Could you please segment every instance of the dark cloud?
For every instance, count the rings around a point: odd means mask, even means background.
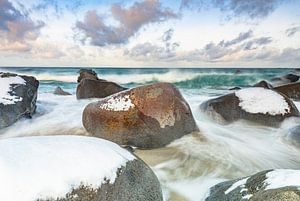
[[[231,17],[233,16],[238,17],[245,16],[251,18],[249,19],[261,18],[265,17],[272,13],[275,9],[283,0],[213,0],[209,1],[201,0],[182,0],[181,5],[182,8],[186,7],[191,8],[211,7],[211,6],[219,8],[222,11],[226,11],[230,18]]]
[[[167,60],[172,58],[176,56],[176,48],[179,47],[179,44],[175,42],[172,42],[172,39],[174,31],[173,29],[169,29],[162,35],[161,42],[163,43],[161,46],[152,44],[148,42],[140,44],[137,45],[130,49],[126,49],[123,54],[131,57],[137,60],[148,58],[146,59],[161,60]]]
[[[76,27],[83,35],[82,41],[85,42],[89,40],[92,45],[101,46],[112,44],[119,44],[126,43],[130,37],[134,36],[136,32],[138,32],[142,26],[152,23],[165,21],[172,18],[178,18],[178,15],[168,8],[163,8],[158,0],[145,0],[141,2],[135,2],[132,6],[128,8],[124,8],[117,4],[113,4],[111,7],[111,13],[113,18],[119,22],[119,26],[111,26],[106,24],[101,16],[94,10],[87,12],[83,21],[77,21]]]
[[[288,37],[292,37],[298,32],[300,32],[300,26],[295,26],[297,27],[293,27],[286,30],[286,34]]]
[[[12,5],[12,3],[7,0],[0,0],[0,37],[2,41],[13,42],[20,41],[24,42],[27,40],[34,40],[38,37],[40,29],[44,26],[44,23],[40,21],[36,22],[32,21],[26,12],[25,13],[18,10]]]

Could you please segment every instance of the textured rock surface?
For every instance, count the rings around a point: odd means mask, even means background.
[[[160,185],[158,180],[151,169],[143,162],[140,160],[135,160],[127,162],[126,167],[123,167],[118,170],[118,176],[114,183],[110,185],[109,181],[101,185],[101,187],[94,189],[90,187],[86,186],[81,186],[78,188],[74,189],[63,198],[53,199],[59,201],[163,201],[162,193]]]
[[[261,87],[269,89],[273,89],[273,86],[269,83],[263,80],[259,82],[256,84],[252,86],[257,87]]]
[[[119,92],[124,90],[127,89],[115,83],[101,80],[84,79],[78,84],[76,93],[77,99],[96,98],[103,98]]]
[[[289,84],[276,87],[274,89],[279,92],[294,100],[299,101],[300,99],[300,83],[292,83],[294,84]]]
[[[232,93],[227,95],[212,99],[205,102],[200,105],[200,109],[215,120],[221,123],[230,123],[242,119],[269,126],[278,126],[285,118],[293,116],[299,116],[299,112],[293,102],[286,97],[279,94],[286,102],[290,110],[283,114],[278,114],[260,113],[259,112],[253,113],[246,111],[240,106],[241,101],[236,95],[236,93]],[[256,95],[259,99],[261,94]],[[266,107],[268,106],[263,106]]]
[[[198,130],[189,106],[180,93],[173,85],[166,83],[158,83],[139,87],[116,94],[94,103],[89,104],[85,109],[83,113],[83,124],[87,131],[95,136],[110,140],[119,144],[130,145],[143,148],[154,148],[164,146],[174,140],[192,132]]]
[[[273,170],[269,170],[267,171],[263,171],[249,177],[220,183],[214,186],[210,189],[210,193],[208,197],[207,197],[205,201],[241,201],[245,200],[254,201],[300,201],[300,189],[299,191],[300,184],[297,186],[286,186],[273,189],[274,188],[268,189],[267,174]],[[278,175],[278,182],[285,182],[280,180],[286,175]]]
[[[33,77],[20,75],[19,77],[20,77],[25,80],[25,84],[14,84],[10,85],[11,91],[8,93],[19,98],[20,100],[21,101],[17,101],[12,104],[4,104],[0,102],[0,129],[11,125],[21,118],[23,117],[30,118],[35,112],[36,108],[37,92],[39,84],[39,82]],[[9,78],[18,76],[17,74],[5,73],[0,73],[0,79],[5,78]]]

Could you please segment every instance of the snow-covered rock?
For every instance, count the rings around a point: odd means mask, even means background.
[[[180,93],[172,84],[166,83],[158,83],[139,87],[124,91],[113,95],[94,103],[89,104],[84,110],[83,115],[83,124],[87,131],[95,136],[110,140],[122,145],[129,145],[144,148],[155,148],[164,146],[168,144],[172,141],[192,132],[198,130],[189,106]]]
[[[160,184],[151,169],[142,161],[126,150],[111,142],[97,138],[77,136],[43,136],[39,137],[31,137],[13,138],[0,140],[0,200],[19,201],[53,200],[77,200],[100,201],[135,201],[139,200],[152,201],[161,201],[162,199]]]
[[[248,200],[253,201],[280,201],[284,200],[289,201],[296,201],[300,200],[300,170],[282,169],[274,169],[276,170],[271,170],[260,172],[254,175],[247,177],[235,180],[220,183],[216,185],[210,189],[210,193],[205,201],[244,201]]]
[[[36,106],[37,93],[39,82],[33,77],[26,76],[8,73],[0,73],[0,129],[9,126],[15,122],[19,119],[23,117],[30,117],[35,112]]]
[[[207,114],[217,120],[223,123],[229,123],[238,120],[242,119],[247,120],[264,125],[271,126],[278,126],[285,118],[293,116],[299,116],[299,112],[297,108],[291,100],[285,96],[273,90],[260,87],[251,87],[249,88],[242,89],[230,94],[206,101],[200,105],[200,109]]]

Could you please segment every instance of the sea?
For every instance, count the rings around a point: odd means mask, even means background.
[[[288,136],[290,129],[300,124],[299,118],[290,118],[286,120],[277,128],[263,126],[243,121],[239,121],[226,125],[217,123],[200,111],[199,106],[203,101],[230,93],[232,87],[249,87],[262,80],[271,81],[276,77],[280,77],[289,73],[300,74],[297,70],[284,68],[280,69],[244,68],[93,68],[97,73],[99,78],[109,80],[130,88],[158,82],[166,82],[173,83],[180,91],[191,107],[194,117],[198,125],[200,132],[190,134],[183,137],[162,148],[151,150],[136,150],[135,153],[139,156],[153,169],[160,181],[163,191],[165,201],[203,201],[209,193],[209,188],[220,182],[228,180],[235,179],[269,169],[300,169],[300,145],[290,140]],[[6,138],[39,135],[89,135],[82,126],[82,111],[88,103],[96,101],[98,99],[76,100],[76,91],[78,72],[80,68],[49,67],[45,68],[33,67],[10,67],[8,68],[0,68],[0,72],[10,72],[37,77],[40,82],[37,103],[37,111],[32,119],[22,119],[12,126],[0,131],[0,139]],[[54,89],[59,86],[73,95],[71,96],[58,96],[53,94]],[[294,102],[296,106],[300,109],[300,102]]]

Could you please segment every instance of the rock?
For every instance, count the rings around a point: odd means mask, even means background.
[[[260,87],[269,89],[273,89],[273,86],[269,83],[263,80],[259,82],[256,84],[252,86],[255,87]]]
[[[1,161],[0,165],[1,175],[4,179],[0,180],[0,195],[3,200],[15,200],[30,201],[34,200],[78,201],[163,201],[162,193],[159,181],[151,169],[140,159],[128,151],[113,143],[102,139],[89,137],[77,136],[37,136],[35,137],[28,137],[4,139],[0,141]]]
[[[292,143],[293,144],[299,146],[300,144],[300,126],[297,126],[293,128],[289,131],[287,138],[288,136],[288,138]]]
[[[264,125],[269,126],[278,126],[285,118],[295,116],[299,116],[299,112],[293,102],[285,96],[276,92],[272,90],[258,87],[252,87],[250,88],[242,89],[233,93],[213,99],[207,101],[201,104],[200,107],[201,110],[206,113],[214,119],[221,123],[230,123],[241,119],[250,121]]]
[[[98,76],[97,78],[97,73],[91,69],[80,69],[79,74],[80,74],[77,80],[77,81],[79,84],[81,80],[86,79],[99,80]]]
[[[235,180],[223,182],[216,185],[211,188],[209,196],[204,201],[240,201],[244,200],[255,201],[300,201],[300,170],[279,169],[281,170],[269,170],[261,172],[251,176]]]
[[[296,82],[299,80],[299,76],[294,74],[288,74],[282,77],[276,77],[271,79],[272,82],[274,82],[274,84],[278,86],[279,85],[291,83]]]
[[[299,80],[299,76],[294,74],[288,74],[286,75],[282,78],[289,80],[291,82],[297,82]]]
[[[85,79],[81,80],[77,87],[76,94],[77,99],[97,98],[103,98],[119,92],[127,89],[113,82],[106,81],[100,80]]]
[[[0,93],[0,129],[6,127],[10,126],[22,117],[29,118],[35,113],[36,107],[37,93],[39,82],[33,77],[8,73],[0,73],[0,86],[1,84]]]
[[[273,89],[281,93],[294,100],[299,101],[300,99],[300,83],[291,83],[293,84],[289,84],[276,87]]]
[[[172,84],[166,83],[158,83],[127,90],[116,94],[94,103],[89,104],[84,110],[83,115],[83,124],[87,131],[95,136],[110,140],[122,145],[129,145],[141,148],[153,148],[162,147],[168,144],[172,141],[192,132],[198,130],[196,124],[189,106],[180,93]]]
[[[230,90],[240,90],[242,88],[240,87],[234,87],[232,88],[228,89]]]
[[[71,95],[71,93],[65,91],[60,87],[59,86],[54,90],[54,94],[57,95]]]

